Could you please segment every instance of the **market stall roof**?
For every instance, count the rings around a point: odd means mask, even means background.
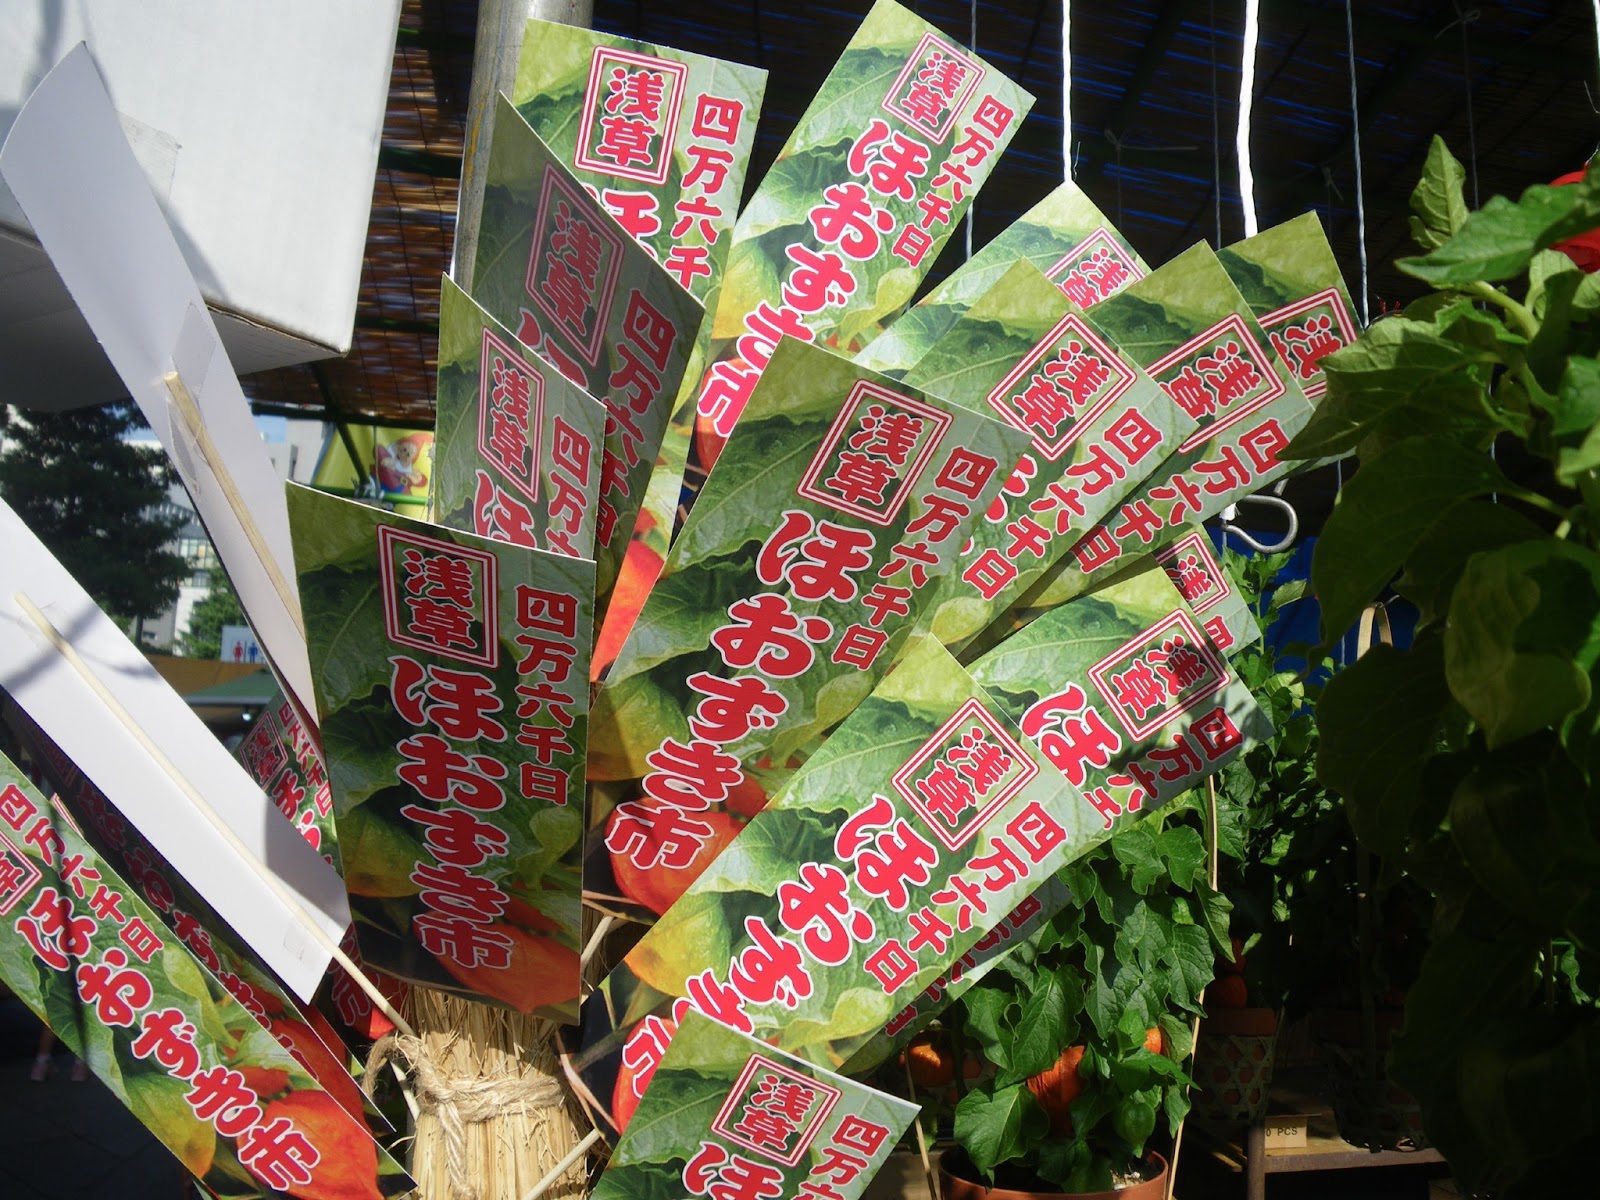
[[[1469,5],[1459,0],[1368,0],[1353,7],[1359,121],[1352,114],[1345,0],[1263,5],[1251,140],[1262,228],[1314,207],[1320,212],[1353,292],[1360,288],[1354,145],[1360,138],[1373,314],[1418,294],[1389,264],[1410,249],[1406,204],[1433,134],[1440,134],[1469,169],[1468,197],[1510,193],[1583,166],[1600,141],[1594,17],[1591,6],[1555,0],[1515,0]],[[1237,0],[1125,0],[1117,4],[1072,4],[1073,136],[1077,180],[1150,262],[1157,265],[1197,240],[1231,242],[1243,235],[1234,152],[1243,5]],[[250,376],[245,387],[259,411],[391,424],[432,424],[439,277],[449,263],[477,0],[406,0],[396,52],[353,348],[346,358]],[[749,181],[758,182],[865,12],[871,0],[705,0],[695,5],[647,5],[641,0],[595,0],[596,28],[766,67],[770,79]],[[1062,178],[1061,0],[968,3],[958,0],[907,4],[955,39],[968,41],[976,12],[977,50],[1038,96],[1039,102],[979,199],[973,244],[980,247]],[[932,277],[951,270],[965,250],[954,237]]]
[[[261,708],[273,701],[279,694],[278,684],[272,673],[264,668],[185,695],[184,699],[193,708]]]

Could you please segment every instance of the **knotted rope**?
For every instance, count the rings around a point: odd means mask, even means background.
[[[414,1095],[420,1111],[436,1118],[444,1135],[445,1157],[452,1200],[480,1200],[467,1160],[466,1126],[506,1116],[529,1114],[565,1104],[565,1094],[556,1076],[530,1073],[495,1077],[446,1075],[420,1038],[392,1032],[377,1041],[368,1054],[364,1084],[369,1089],[379,1070],[393,1060],[402,1059],[412,1074]],[[455,1038],[452,1034],[441,1047],[441,1054]]]

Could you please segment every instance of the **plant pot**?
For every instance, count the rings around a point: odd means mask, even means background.
[[[941,1190],[945,1200],[1165,1200],[1169,1167],[1166,1159],[1152,1150],[1147,1157],[1147,1167],[1155,1172],[1143,1180],[1122,1188],[1089,1192],[1067,1193],[1056,1191],[1035,1191],[988,1187],[973,1178],[977,1173],[964,1151],[959,1148],[952,1148],[941,1153],[939,1164]]]
[[[1424,1134],[1422,1109],[1413,1096],[1387,1078],[1387,1061],[1391,1040],[1403,1022],[1402,1010],[1377,1010],[1373,1025],[1375,1060],[1371,1071],[1366,1058],[1364,1021],[1360,1009],[1325,1009],[1312,1013],[1311,1036],[1328,1074],[1335,1119],[1341,1137],[1352,1144],[1373,1150],[1421,1149],[1431,1145]]]
[[[1226,1123],[1254,1123],[1265,1116],[1269,1100],[1278,1031],[1278,1015],[1275,1009],[1263,1008],[1219,1009],[1201,1022],[1195,1053],[1193,1109],[1203,1119]]]

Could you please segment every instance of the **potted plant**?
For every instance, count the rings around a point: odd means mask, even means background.
[[[1295,983],[1291,906],[1305,894],[1309,864],[1322,862],[1336,808],[1314,777],[1315,726],[1303,672],[1282,668],[1267,636],[1284,609],[1304,596],[1304,580],[1277,581],[1292,554],[1246,556],[1227,550],[1226,565],[1250,607],[1259,631],[1257,639],[1236,651],[1231,663],[1272,720],[1274,734],[1225,767],[1217,779],[1218,837],[1221,860],[1221,889],[1229,900],[1231,953],[1218,960],[1195,1050],[1195,1113],[1222,1123],[1252,1122],[1266,1113],[1282,1013]]]
[[[1431,936],[1392,1051],[1391,1073],[1421,1100],[1428,1134],[1465,1187],[1514,1200],[1586,1178],[1600,1134],[1594,1065],[1600,1045],[1600,972],[1596,966],[1600,812],[1595,779],[1600,706],[1600,361],[1600,282],[1552,247],[1600,226],[1600,170],[1566,187],[1533,186],[1516,202],[1497,197],[1469,215],[1460,165],[1436,139],[1412,203],[1412,229],[1425,253],[1397,265],[1435,290],[1324,362],[1329,388],[1318,413],[1289,449],[1308,458],[1357,449],[1362,463],[1327,522],[1311,567],[1329,641],[1392,583],[1420,614],[1408,648],[1377,647],[1332,680],[1319,706],[1319,777],[1342,796],[1361,845],[1427,887],[1432,902]]]
[[[1422,1141],[1414,1100],[1394,1091],[1383,1070],[1383,1057],[1425,940],[1417,916],[1424,908],[1420,886],[1403,873],[1358,851],[1342,802],[1316,776],[1320,740],[1315,712],[1325,681],[1337,666],[1331,658],[1314,659],[1308,646],[1286,646],[1282,659],[1267,637],[1283,610],[1305,597],[1305,580],[1278,580],[1291,555],[1245,556],[1229,552],[1226,561],[1263,632],[1234,655],[1233,665],[1272,719],[1274,735],[1225,768],[1217,780],[1222,888],[1231,905],[1232,961],[1219,961],[1196,1048],[1194,1107],[1199,1115],[1221,1123],[1253,1122],[1265,1115],[1275,1060],[1276,1040],[1282,1026],[1310,1017],[1310,1033],[1328,1070],[1329,1089],[1341,1133],[1353,1143],[1379,1149]]]
[[[1182,1066],[1192,1050],[1191,1022],[1212,972],[1214,954],[1225,952],[1226,901],[1208,885],[1202,806],[1182,797],[1072,864],[1060,874],[1075,899],[973,987],[945,1015],[958,1057],[969,1044],[995,1071],[970,1083],[959,1079],[953,1129],[956,1144],[941,1164],[946,1197],[1114,1193],[1125,1200],[1166,1196],[1166,1160],[1150,1149],[1160,1130],[1172,1132],[1187,1112],[1189,1079]]]

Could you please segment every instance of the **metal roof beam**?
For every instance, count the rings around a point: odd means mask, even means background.
[[[386,143],[381,145],[378,157],[378,168],[438,178],[460,179],[463,161],[460,156],[412,149]]]
[[[1127,84],[1104,124],[1103,128],[1120,137],[1133,117],[1146,89],[1160,66],[1174,38],[1186,19],[1193,0],[1181,0],[1162,5],[1159,16],[1151,28]],[[1091,159],[1080,173],[1078,181],[1081,187],[1098,178],[1105,159]],[[1093,139],[1085,139],[1081,144],[1086,147]],[[1129,153],[1124,149],[1124,162]]]
[[[1593,78],[1594,55],[1551,47],[1529,47],[1524,40],[1514,40],[1479,30],[1475,23],[1468,23],[1466,37],[1469,54],[1505,65],[1520,65],[1575,78]],[[1428,21],[1396,19],[1359,7],[1355,14],[1358,50],[1364,41],[1368,48],[1402,46],[1424,49],[1425,53],[1441,45],[1453,55],[1459,52],[1461,34],[1457,30],[1447,41],[1439,38],[1444,26]],[[1295,5],[1292,11],[1296,21],[1336,31],[1342,42],[1345,31],[1345,14],[1342,6]]]

